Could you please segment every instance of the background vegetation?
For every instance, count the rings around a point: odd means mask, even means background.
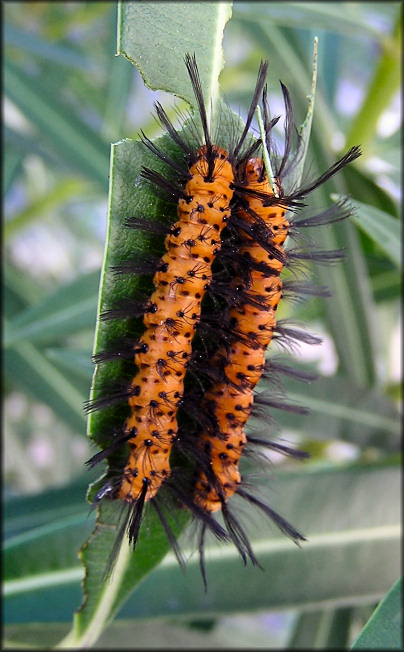
[[[185,580],[169,558],[147,578],[97,644],[101,646],[146,646],[199,647],[348,647],[376,606],[398,577],[399,461],[398,412],[401,384],[399,344],[400,240],[398,215],[400,144],[399,120],[400,48],[399,3],[236,3],[224,34],[225,67],[220,77],[221,90],[235,111],[245,115],[261,57],[270,59],[270,96],[273,113],[282,113],[278,78],[288,86],[295,103],[297,124],[304,119],[310,82],[313,35],[319,36],[319,79],[308,165],[321,171],[350,145],[360,143],[365,155],[327,192],[351,193],[357,209],[355,223],[324,235],[341,243],[350,254],[342,272],[334,269],[316,270],[317,279],[333,287],[335,299],[288,307],[289,313],[323,335],[326,343],[310,362],[324,375],[320,382],[305,388],[290,386],[291,394],[312,409],[312,415],[301,422],[276,414],[282,430],[312,452],[312,461],[303,467],[278,465],[275,487],[280,510],[310,535],[312,553],[276,550],[276,537],[261,540],[267,573],[244,569],[237,558],[212,559],[213,597],[205,599],[192,561]],[[80,604],[82,569],[76,552],[94,527],[84,498],[87,483],[98,475],[83,472],[83,463],[91,454],[82,405],[88,396],[98,288],[106,228],[110,143],[125,138],[137,139],[140,128],[153,138],[159,131],[150,111],[155,98],[172,106],[170,95],[146,90],[138,70],[116,52],[116,3],[5,3],[4,249],[5,523],[5,617],[8,640],[48,646],[60,640],[70,627],[73,610]],[[362,635],[375,644],[385,618],[392,632],[400,591],[395,586]],[[396,639],[379,641],[379,647],[398,647]],[[318,195],[315,206],[330,203],[328,195]],[[149,3],[133,3],[148,13]]]

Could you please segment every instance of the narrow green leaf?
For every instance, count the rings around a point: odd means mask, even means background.
[[[364,258],[357,233],[350,221],[327,229],[317,230],[315,238],[321,247],[328,250],[344,250],[345,257],[342,263],[334,266],[318,266],[319,281],[331,289],[332,295],[331,299],[325,301],[328,323],[335,342],[341,366],[341,370],[359,386],[372,386],[376,379],[376,366],[377,334],[374,319],[374,307],[370,283]]]
[[[54,645],[65,635],[67,629],[67,625],[61,624],[47,623],[46,625],[34,623],[27,625],[9,625],[3,632],[3,644],[5,649],[47,649],[53,649]]]
[[[304,533],[308,541],[298,548],[252,510],[247,517],[254,523],[251,535],[252,546],[264,570],[248,565],[244,567],[233,545],[217,546],[208,541],[207,560],[208,593],[204,594],[196,552],[189,558],[185,575],[181,572],[172,553],[151,573],[158,535],[154,527],[142,532],[135,557],[142,557],[142,583],[122,607],[133,586],[129,579],[125,595],[121,592],[113,606],[113,611],[121,607],[120,616],[139,619],[177,616],[200,617],[235,612],[251,613],[257,610],[304,608],[316,610],[371,603],[380,600],[395,580],[400,569],[400,469],[398,464],[318,468],[308,467],[289,472],[274,471],[261,485],[261,491],[270,501],[271,507],[277,510]],[[72,552],[53,570],[45,555],[36,556],[37,586],[34,571],[18,574],[18,560],[34,554],[29,537],[29,530],[24,529],[27,539],[13,548],[13,573],[8,575],[6,613],[9,614],[8,604],[14,604],[13,622],[48,621],[48,612],[34,608],[38,600],[44,600],[58,587],[78,586],[83,571],[78,564],[71,566]],[[108,538],[94,537],[95,549],[89,571],[92,585],[92,607],[87,603],[77,615],[78,632],[103,625],[91,617],[92,608],[102,617],[99,609],[102,599],[106,599],[107,585],[101,581],[104,563],[114,534],[112,529]],[[59,534],[55,517],[56,501],[48,508],[44,499],[43,510],[48,511],[49,525],[56,524],[40,542],[50,549],[53,557]],[[77,646],[85,640],[77,636],[66,640],[64,645]],[[67,621],[74,603],[69,603],[61,620]],[[182,539],[182,546],[188,548],[190,542],[189,533]],[[46,526],[46,522],[38,511],[36,521]],[[24,584],[9,583],[14,579],[25,583],[26,593],[22,591]],[[24,612],[28,597],[30,601],[29,615]],[[64,498],[61,493],[58,498],[62,510]],[[74,500],[63,509],[74,509]],[[98,584],[100,592],[98,600],[96,588]],[[74,531],[81,527],[77,521]]]
[[[345,180],[348,193],[358,201],[371,205],[376,208],[378,208],[395,217],[399,218],[399,208],[397,204],[391,196],[384,189],[379,186],[366,170],[367,169],[351,166],[344,171]]]
[[[320,610],[316,610],[311,612],[304,612],[298,617],[292,632],[292,634],[288,643],[288,649],[314,649],[316,642],[316,635],[318,630],[321,625],[324,616],[324,612]]]
[[[15,347],[23,340],[29,339],[31,343],[40,343],[53,342],[86,328],[90,329],[94,328],[96,313],[97,293],[99,281],[99,272],[95,271],[79,277],[70,283],[58,288],[51,294],[47,296],[40,302],[30,307],[10,321],[4,342],[4,347]]]
[[[402,577],[394,585],[383,600],[378,606],[361,632],[352,645],[351,649],[356,650],[364,649],[391,650],[403,650],[402,599]]]
[[[308,107],[305,119],[299,129],[299,136],[301,140],[301,157],[297,166],[296,165],[297,171],[292,171],[291,176],[288,180],[289,187],[298,187],[301,183],[303,175],[304,164],[307,156],[313,118],[317,81],[318,57],[318,38],[315,36],[313,47],[312,77],[310,93],[306,95],[308,102]]]
[[[347,2],[342,3],[316,2],[306,2],[270,3],[264,5],[260,2],[249,2],[238,2],[235,8],[241,17],[261,24],[270,23],[290,27],[299,28],[313,26],[318,30],[322,29],[328,31],[344,34],[352,34],[362,37],[366,34],[380,42],[389,41],[378,25],[371,21],[364,7]]]
[[[17,580],[14,586],[17,590],[14,596],[9,596],[3,603],[4,607],[3,618],[10,623],[30,622],[29,623],[41,622],[41,618],[38,614],[46,614],[45,629],[52,623],[70,622],[73,609],[79,603],[81,594],[80,581],[82,577],[82,569],[76,569],[65,573],[57,571],[50,576],[46,574],[37,577],[32,584],[38,588],[34,591],[30,591],[31,584],[25,584],[25,592],[17,591],[23,584]],[[39,587],[48,582],[48,588],[44,591]],[[42,645],[39,649],[44,649]]]
[[[294,107],[298,100],[303,106],[302,112],[306,110],[305,99],[311,86],[310,65],[309,53],[307,59],[303,59],[283,31],[270,21],[269,25],[262,21],[257,23],[250,21],[246,18],[242,23],[243,28],[257,44],[263,52],[276,51],[277,65],[281,70],[289,70],[289,78],[293,79],[295,86],[300,91],[300,97],[292,97]],[[322,133],[323,141],[326,147],[330,146],[332,134],[339,128],[335,116],[330,110],[324,98],[320,92],[316,92],[316,107],[313,119],[313,125]],[[319,59],[321,60],[322,53],[320,40],[319,45]],[[269,83],[274,84],[273,72]]]
[[[6,497],[3,504],[4,530],[3,530],[6,542],[14,536],[53,522],[56,517],[67,517],[79,512],[88,513],[88,507],[84,499],[89,479],[88,474],[84,474],[67,487],[54,487],[33,495]]]
[[[395,271],[390,271],[392,272],[381,273],[372,278],[372,286],[375,299],[376,302],[383,302],[395,300],[400,300],[402,293],[402,276]]]
[[[251,542],[264,571],[248,566],[246,570],[239,566],[240,561],[232,546],[214,547],[207,554],[208,594],[203,594],[197,561],[194,556],[190,559],[186,575],[182,576],[175,567],[176,561],[170,556],[151,574],[147,577],[120,614],[137,613],[137,618],[166,613],[204,616],[215,614],[289,608],[327,608],[373,602],[375,594],[383,595],[382,586],[390,586],[400,568],[400,535],[399,468],[391,474],[388,470],[354,467],[350,469],[318,470],[307,473],[304,477],[299,474],[273,474],[267,486],[272,495],[271,505],[304,533],[308,541],[299,549],[259,518],[254,519],[254,534]],[[167,607],[171,602],[174,586],[176,595],[175,605]],[[376,494],[383,488],[380,502]],[[376,559],[382,560],[382,567],[377,566]],[[383,513],[389,503],[389,515]],[[266,491],[264,483],[261,490]]]
[[[5,576],[4,593],[5,609],[4,616],[7,621],[21,623],[21,613],[25,622],[40,622],[39,613],[46,614],[46,621],[69,620],[69,616],[80,597],[80,582],[83,570],[77,566],[77,549],[84,536],[88,536],[92,524],[84,498],[88,479],[84,476],[67,487],[60,488],[56,487],[36,495],[16,497],[5,501],[5,527],[6,541],[4,547],[4,562]],[[46,554],[38,554],[38,550],[46,550]],[[49,610],[49,604],[55,605]]]
[[[262,648],[267,649],[270,644],[280,649],[284,637],[277,626],[271,633],[264,619],[260,622],[254,617],[242,616],[238,615],[208,629],[196,624],[181,623],[175,624],[165,619],[161,621],[143,622],[141,627],[131,619],[110,624],[103,633],[97,644],[99,649],[124,649],[129,640],[133,648],[135,644],[137,649],[166,649],[168,640],[171,649],[227,649]],[[19,649],[25,649],[34,643],[44,649],[51,649],[66,631],[66,627],[59,624],[36,625],[30,624],[21,626],[9,625],[4,627],[3,642],[6,650],[13,646]]]
[[[391,452],[399,451],[401,428],[400,415],[394,404],[379,389],[358,387],[346,376],[320,377],[315,382],[308,384],[285,382],[288,400],[309,408],[310,414],[296,421],[296,415],[281,411],[270,411],[281,426],[283,432],[289,429],[299,432],[305,439],[317,438],[321,440],[343,440],[358,445],[363,449],[369,446],[375,446]],[[259,384],[259,391],[273,390],[265,381]],[[272,423],[267,427],[272,429]],[[254,426],[253,419],[250,426]]]
[[[344,650],[347,646],[352,609],[348,608],[341,608],[341,609],[317,611],[308,613],[304,612],[300,615],[295,627],[291,638],[289,642],[288,649],[332,649]]]
[[[348,607],[334,610],[334,611],[329,619],[328,631],[326,633],[324,649],[336,649],[334,650],[346,649],[349,642],[350,627],[354,611],[354,609]]]
[[[317,72],[318,38],[314,37],[312,73],[311,92],[307,95],[308,103],[307,113],[304,121],[299,130],[300,143],[299,148],[300,153],[298,162],[288,175],[287,183],[289,188],[294,188],[299,187],[303,174],[304,166],[309,144],[316,92]],[[272,189],[275,195],[278,196],[274,175],[272,169],[268,147],[266,141],[265,126],[261,114],[260,106],[258,104],[256,111],[260,134],[262,142],[263,157],[268,178]]]
[[[22,535],[16,536],[6,543],[4,550],[7,561],[7,571],[8,577],[12,577],[5,589],[5,595],[9,594],[25,593],[29,590],[34,590],[42,586],[48,586],[50,581],[55,582],[55,578],[50,579],[49,572],[50,568],[52,576],[59,569],[63,569],[64,576],[72,568],[76,566],[77,550],[83,538],[88,537],[91,531],[92,521],[87,520],[88,512],[83,501],[80,509],[68,516],[62,517],[56,514],[52,523],[41,527],[35,528]],[[42,572],[43,560],[38,553],[38,547],[45,546],[47,551],[46,568]]]
[[[47,358],[57,364],[58,367],[70,374],[72,373],[81,379],[85,381],[87,390],[90,385],[92,375],[94,370],[94,366],[91,359],[91,355],[89,350],[74,350],[71,348],[61,348],[53,349],[46,349],[45,353]]]
[[[376,358],[377,346],[377,333],[374,318],[374,309],[372,293],[364,255],[358,235],[350,220],[346,220],[341,223],[320,229],[313,229],[311,234],[321,249],[342,251],[344,255],[343,261],[334,265],[316,265],[316,272],[321,283],[329,287],[333,296],[324,302],[327,319],[327,325],[333,337],[339,358],[341,372],[348,376],[359,386],[371,386],[377,378]],[[314,157],[316,165],[312,175],[327,169],[332,160],[319,131],[318,124],[314,119],[313,126],[314,136],[312,140]],[[341,195],[346,195],[346,189],[343,172],[316,191],[314,201],[320,206],[328,206],[330,202],[329,187]],[[354,163],[348,167],[355,167]]]
[[[42,299],[43,293],[38,283],[29,278],[19,269],[12,264],[6,259],[3,263],[4,314],[11,320],[30,306],[38,302]],[[3,343],[7,333],[3,332]]]
[[[369,236],[395,265],[399,269],[401,269],[402,261],[402,228],[401,221],[392,217],[391,215],[379,209],[352,199],[351,203],[355,211],[352,216],[352,221]],[[333,201],[337,201],[342,198],[337,195],[332,195]]]

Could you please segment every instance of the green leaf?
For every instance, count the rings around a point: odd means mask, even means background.
[[[202,3],[198,4],[178,2],[163,3],[147,2],[120,2],[118,20],[118,52],[130,60],[140,71],[146,85],[153,90],[164,90],[181,97],[193,105],[195,100],[190,85],[188,77],[184,72],[184,53],[196,54],[203,89],[206,98],[212,98],[214,106],[218,95],[218,76],[223,66],[222,41],[224,27],[231,15],[232,3]]]
[[[311,87],[310,67],[311,63],[309,53],[304,60],[295,45],[285,33],[271,21],[253,22],[243,18],[242,24],[249,36],[256,42],[257,48],[264,53],[273,52],[275,60],[271,61],[271,68],[279,68],[279,74],[283,76],[282,70],[288,70],[300,95],[300,101],[299,96],[292,98],[294,107],[298,101],[303,106],[302,111],[306,111],[305,101],[308,91]],[[313,119],[313,127],[321,131],[325,145],[329,147],[331,136],[338,128],[335,116],[330,110],[321,92],[316,92],[316,107]],[[321,62],[321,41],[319,47],[319,54]],[[312,38],[309,43],[311,48]]]
[[[301,158],[297,167],[298,171],[298,174],[292,172],[291,179],[287,181],[290,183],[290,187],[298,187],[301,183],[304,165],[307,154],[311,131],[313,116],[315,100],[317,81],[318,55],[318,38],[315,36],[313,47],[313,59],[312,80],[310,92],[307,96],[308,104],[308,110],[304,121],[299,130],[299,134],[302,150]]]
[[[403,633],[402,620],[402,577],[394,585],[383,600],[378,606],[361,632],[352,645],[351,649],[355,649],[402,650]]]
[[[260,2],[249,2],[238,2],[236,6],[241,17],[261,24],[270,23],[287,27],[306,28],[335,32],[343,35],[352,34],[361,37],[368,36],[382,42],[387,40],[384,33],[377,24],[370,20],[369,16],[364,7],[350,3],[343,3],[343,5],[336,5],[331,3],[306,2],[269,3],[265,6]]]
[[[171,614],[205,617],[210,614],[291,608],[313,609],[371,602],[383,586],[390,586],[400,568],[400,530],[399,499],[391,500],[391,496],[398,496],[399,471],[353,467],[346,469],[313,470],[305,474],[274,474],[268,486],[272,488],[271,505],[304,533],[308,540],[300,550],[261,520],[254,519],[254,532],[252,544],[264,572],[257,568],[237,566],[240,562],[232,547],[214,548],[207,555],[208,594],[203,595],[196,559],[192,556],[185,576],[181,577],[174,565],[176,560],[167,557],[155,572],[149,575],[131,598],[130,611],[144,617],[166,613],[174,585],[177,603],[170,608]],[[383,487],[383,496],[380,502],[375,494]],[[128,603],[123,610],[122,615],[129,613]],[[382,560],[382,568],[378,567],[376,559]],[[384,513],[387,503],[389,514]],[[382,486],[385,480],[389,488]]]
[[[282,633],[275,631],[269,639],[268,627],[265,622],[257,623],[255,617],[240,616],[227,618],[225,622],[209,630],[187,623],[174,624],[166,620],[150,622],[145,621],[140,628],[138,623],[128,620],[110,624],[100,638],[97,644],[99,649],[123,649],[128,642],[136,641],[136,649],[165,649],[169,640],[171,649],[213,649],[250,647],[259,648],[267,648],[270,643],[276,644],[282,642]],[[6,648],[17,647],[21,649],[29,649],[29,645],[35,644],[46,649],[51,649],[66,632],[66,626],[55,624],[39,625],[35,623],[23,626],[5,626],[3,634],[3,643]]]
[[[401,222],[382,210],[352,199],[351,203],[355,210],[351,218],[359,228],[363,230],[378,246],[395,265],[399,269],[401,269],[402,261],[402,250],[401,246],[402,240],[402,229]],[[334,202],[342,198],[337,195],[333,195]]]
[[[87,475],[83,475],[67,487],[54,487],[38,494],[29,496],[7,497],[4,502],[4,536],[7,548],[10,540],[17,535],[28,532],[33,529],[52,524],[57,517],[64,518],[80,513],[88,514],[88,507],[84,499],[89,479]],[[38,563],[44,563],[47,569],[45,558],[38,558]],[[8,570],[6,576],[9,577]]]
[[[325,301],[328,323],[336,345],[341,367],[341,372],[348,376],[358,386],[372,386],[376,378],[376,362],[377,340],[372,293],[364,257],[358,236],[352,224],[348,221],[329,229],[321,229],[316,232],[316,242],[326,250],[343,250],[345,255],[342,264],[331,266],[318,266],[317,270],[321,283],[328,286],[332,293],[332,298]]]
[[[77,579],[78,574],[76,569],[77,551],[80,541],[90,533],[92,522],[87,520],[88,511],[83,501],[68,515],[62,516],[63,511],[67,511],[60,506],[51,523],[30,530],[12,538],[5,544],[4,549],[7,560],[7,575],[9,579],[6,591],[14,595],[38,589],[42,586],[47,586],[58,577],[57,582],[62,583],[62,577],[66,579],[72,568],[73,578]],[[40,546],[46,547],[47,554],[46,563],[46,568],[42,570],[43,560],[37,553]]]
[[[281,426],[281,431],[297,431],[303,437],[309,439],[316,438],[329,441],[342,440],[355,444],[363,449],[369,446],[375,446],[391,452],[398,451],[400,443],[401,423],[400,415],[395,405],[383,394],[375,388],[363,388],[356,385],[346,376],[327,377],[321,376],[314,382],[305,384],[285,381],[288,400],[309,408],[310,414],[296,421],[296,415],[281,411],[271,411],[271,416],[275,417]],[[258,390],[273,393],[273,387],[265,381],[259,384]],[[254,427],[254,419],[252,419],[249,426]],[[257,427],[263,428],[261,421]],[[267,428],[272,428],[271,422]]]
[[[32,496],[20,496],[6,499],[4,505],[4,530],[5,538],[3,558],[5,562],[4,593],[5,609],[4,616],[7,622],[41,622],[44,616],[47,622],[56,621],[70,621],[72,612],[80,599],[80,583],[83,572],[78,563],[77,551],[84,537],[88,536],[94,519],[88,518],[89,508],[85,501],[85,496],[88,479],[86,475],[64,488],[56,487]],[[38,551],[46,551],[46,554],[38,554]]]
[[[287,180],[288,188],[284,189],[300,187],[310,138],[316,91],[317,75],[317,66],[318,40],[316,36],[313,45],[313,64],[311,88],[310,94],[307,95],[308,103],[307,114],[298,132],[300,141],[299,146],[299,160],[288,175]],[[258,105],[256,110],[263,150],[263,157],[267,174],[273,191],[276,193],[275,180],[272,170],[268,148],[266,143],[265,126],[261,116],[260,106]]]
[[[31,649],[31,648],[52,649],[65,634],[67,629],[67,625],[48,623],[45,625],[36,623],[32,623],[28,625],[10,625],[4,630],[3,645],[8,649],[16,648]]]
[[[299,617],[288,645],[288,649],[346,649],[352,612],[351,608],[340,608],[342,609],[315,611],[309,613],[303,612]]]
[[[15,316],[42,299],[43,293],[37,282],[33,281],[27,282],[27,276],[19,269],[9,262],[6,258],[3,264],[4,280],[4,313],[9,317],[10,321]]]
[[[373,178],[367,173],[365,169],[361,169],[350,165],[344,172],[348,192],[358,201],[374,206],[395,217],[399,217],[399,212],[397,204],[387,192],[377,184]]]
[[[251,542],[263,570],[249,564],[244,567],[233,545],[217,546],[208,541],[207,560],[208,593],[204,594],[197,554],[189,558],[186,573],[181,572],[172,553],[150,573],[156,550],[156,532],[146,521],[136,553],[148,566],[141,584],[121,610],[119,616],[139,619],[177,616],[200,617],[235,612],[252,613],[257,610],[304,608],[314,610],[374,603],[382,598],[395,580],[400,568],[400,465],[377,465],[373,464],[331,468],[308,467],[289,472],[277,470],[261,484],[261,493],[270,497],[270,505],[304,533],[308,541],[298,548],[252,510],[248,515],[251,527]],[[35,520],[29,514],[29,502],[24,519],[32,519],[33,534],[40,534],[40,529],[35,530],[35,523],[41,524],[45,533],[47,522],[50,527],[47,536],[34,541],[50,549],[50,558],[59,560],[54,570],[46,555],[37,555],[27,528],[23,529],[26,539],[10,550],[14,560],[4,588],[7,592],[6,609],[6,622],[10,622],[9,604],[14,606],[12,622],[48,622],[49,614],[36,606],[37,598],[42,604],[46,597],[78,585],[83,572],[79,565],[71,565],[74,550],[67,554],[64,561],[55,554],[64,519],[79,498],[78,486],[73,500],[69,498],[65,507],[63,491],[56,494],[53,504],[47,505],[46,494],[37,498],[49,520],[41,517],[41,511],[36,511]],[[113,539],[113,529],[104,544],[98,536],[89,546],[96,543],[91,566],[92,607],[87,603],[76,616],[81,632],[84,624],[102,627],[104,623],[92,618],[91,610],[98,607],[108,587],[101,580],[107,549]],[[30,558],[35,566],[24,575],[18,571],[19,556],[24,567],[24,558]],[[72,527],[70,543],[79,540],[80,520]],[[73,603],[68,603],[61,621],[68,621]],[[123,604],[125,597],[121,592],[114,606],[114,610]],[[187,532],[182,541],[182,547],[189,548],[190,542]],[[80,644],[76,636],[68,639],[70,646]],[[129,582],[125,592],[128,597],[133,585]],[[97,601],[96,587],[98,583],[101,593]],[[30,604],[28,615],[24,610],[29,598]],[[84,512],[78,501],[77,515]],[[57,512],[57,503],[65,511]],[[35,573],[40,573],[36,586]]]

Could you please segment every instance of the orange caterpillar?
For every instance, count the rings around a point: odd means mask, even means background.
[[[286,236],[296,228],[329,223],[348,217],[350,211],[344,206],[335,206],[317,215],[299,220],[285,216],[287,210],[297,211],[309,193],[360,155],[359,148],[355,147],[314,182],[286,194],[282,186],[284,176],[291,163],[290,156],[293,125],[290,100],[286,88],[282,85],[287,112],[285,153],[280,162],[272,154],[270,132],[277,119],[269,121],[264,92],[264,110],[268,148],[273,156],[277,197],[270,186],[262,158],[253,158],[240,162],[236,169],[235,193],[232,204],[232,214],[228,230],[230,234],[218,258],[225,267],[216,290],[214,282],[211,289],[224,298],[225,306],[217,319],[210,320],[210,329],[222,332],[217,348],[207,354],[202,347],[196,356],[195,368],[208,379],[207,385],[199,395],[197,428],[189,435],[184,431],[182,446],[189,451],[194,450],[197,469],[193,490],[193,500],[208,515],[221,511],[229,534],[245,562],[248,557],[257,563],[246,534],[238,520],[229,509],[228,501],[235,493],[255,505],[274,521],[280,529],[297,543],[305,538],[264,502],[244,488],[238,462],[247,444],[254,447],[264,446],[299,457],[305,454],[277,443],[246,436],[245,427],[254,407],[254,389],[263,374],[272,374],[276,371],[290,373],[290,369],[265,361],[265,352],[274,335],[314,342],[314,338],[296,330],[277,325],[276,312],[280,300],[285,292],[325,295],[326,288],[318,288],[317,292],[303,282],[281,282],[280,275],[285,265],[289,266],[295,260],[331,261],[340,257],[340,252],[323,252],[315,250],[284,251]],[[275,406],[301,413],[307,410],[298,406],[286,404],[279,400],[258,395],[255,399],[256,405]],[[207,522],[202,524],[200,543],[201,570],[205,580],[203,546]]]
[[[244,221],[244,227],[252,226],[258,216],[270,235],[270,246],[265,249],[250,235],[240,231],[236,255],[250,267],[248,277],[234,276],[229,285],[242,298],[229,308],[225,319],[231,334],[226,334],[224,344],[213,354],[208,363],[210,368],[221,369],[223,377],[208,389],[201,400],[201,409],[210,415],[210,425],[200,432],[194,444],[201,451],[197,456],[200,462],[193,493],[194,502],[208,514],[222,511],[229,535],[238,549],[245,563],[248,555],[254,564],[258,563],[246,535],[238,521],[229,510],[227,502],[236,492],[257,505],[274,520],[280,529],[297,543],[306,540],[297,530],[267,505],[243,489],[239,463],[243,450],[248,442],[245,427],[251,413],[254,399],[253,392],[265,369],[265,352],[273,337],[276,325],[276,310],[282,295],[283,286],[280,276],[286,260],[283,246],[291,225],[285,217],[286,204],[278,201],[273,205],[266,206],[263,198],[273,197],[273,193],[266,175],[262,159],[255,158],[247,161],[244,172],[245,207],[242,202],[235,210],[238,220]],[[202,575],[206,586],[204,563],[204,539],[207,523],[202,523],[199,549]],[[268,445],[273,448],[299,457],[304,456],[300,451],[294,451],[278,444],[255,440],[255,444]]]
[[[176,413],[182,399],[186,362],[190,355],[193,335],[200,317],[201,301],[211,277],[211,265],[221,246],[220,234],[230,214],[229,203],[234,193],[230,186],[235,177],[224,149],[205,145],[197,150],[195,163],[189,170],[191,177],[184,189],[185,199],[179,199],[177,221],[165,241],[166,252],[152,281],[156,288],[151,297],[149,308],[143,319],[146,330],[137,346],[134,361],[138,371],[131,383],[129,403],[131,414],[123,427],[128,436],[129,454],[117,498],[130,503],[140,499],[149,500],[155,496],[161,484],[170,474],[169,458],[173,441],[177,433]]]
[[[276,324],[276,309],[281,298],[283,285],[279,277],[284,265],[284,255],[283,246],[290,226],[285,216],[287,205],[263,206],[262,195],[274,196],[264,169],[263,159],[254,158],[248,161],[245,168],[246,189],[253,191],[248,198],[248,211],[240,206],[237,211],[238,217],[248,225],[252,223],[252,214],[257,215],[271,231],[272,254],[265,250],[251,236],[245,235],[242,239],[238,253],[251,263],[257,263],[271,271],[271,275],[258,269],[251,269],[250,277],[242,289],[249,294],[250,302],[229,308],[227,321],[236,332],[235,338],[230,336],[226,346],[216,352],[209,363],[214,366],[221,360],[225,360],[223,381],[216,384],[206,392],[204,402],[210,404],[219,433],[207,430],[200,435],[198,444],[209,456],[213,475],[219,482],[219,490],[210,484],[204,472],[199,475],[195,488],[195,501],[209,512],[221,511],[223,501],[227,501],[237,490],[241,483],[241,477],[238,467],[238,462],[247,441],[244,429],[253,405],[253,391],[262,374],[265,363],[265,352],[272,339]],[[231,286],[239,288],[243,281],[237,277],[231,280]],[[279,253],[275,259],[274,252]]]
[[[178,496],[178,486],[171,478],[170,455],[178,431],[177,413],[183,399],[185,374],[192,349],[192,342],[201,312],[201,303],[212,277],[212,264],[221,247],[221,233],[230,216],[230,203],[234,190],[234,166],[232,162],[242,145],[265,79],[266,66],[262,66],[245,130],[231,155],[211,141],[196,60],[188,55],[185,60],[200,112],[205,144],[194,150],[180,137],[160,105],[156,105],[158,117],[174,141],[183,151],[187,169],[181,173],[186,180],[185,188],[180,188],[150,169],[143,169],[142,176],[178,198],[178,221],[170,227],[165,240],[166,252],[158,263],[153,279],[154,290],[149,300],[142,304],[130,299],[104,312],[100,317],[105,320],[131,316],[143,316],[144,334],[124,351],[118,348],[96,355],[96,361],[101,363],[125,356],[133,357],[137,371],[127,386],[115,394],[110,393],[89,403],[88,410],[105,408],[120,402],[128,402],[130,413],[119,430],[114,432],[108,445],[88,462],[91,467],[105,459],[112,459],[115,452],[123,449],[128,451],[124,468],[116,469],[112,461],[107,472],[107,481],[97,493],[95,501],[111,498],[129,506],[118,533],[117,542],[126,530],[132,545],[136,544],[145,504],[151,502],[156,509],[171,542],[173,538],[156,496],[164,483]],[[184,496],[183,500],[197,516],[203,516],[218,537],[226,538],[226,533],[220,526],[206,517],[206,512]],[[116,273],[150,272],[150,262],[129,261],[115,268]],[[143,135],[143,142],[150,150],[178,173],[180,167]],[[137,229],[152,230],[152,223],[133,218],[126,224]],[[174,543],[174,550],[180,560],[180,554]]]

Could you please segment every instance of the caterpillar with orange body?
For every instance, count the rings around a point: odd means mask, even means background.
[[[287,252],[284,245],[289,232],[297,227],[300,221],[285,216],[289,205],[304,198],[310,191],[328,179],[357,155],[357,150],[352,150],[312,184],[288,196],[284,195],[279,174],[276,179],[279,196],[275,196],[267,177],[262,158],[250,158],[236,174],[236,194],[229,231],[233,234],[223,251],[224,257],[232,258],[231,252],[237,251],[227,283],[230,288],[237,289],[237,298],[233,297],[220,319],[220,327],[225,331],[221,342],[209,357],[201,353],[198,361],[206,376],[214,378],[214,382],[209,382],[199,397],[199,405],[204,414],[204,427],[197,423],[194,435],[183,433],[182,442],[188,438],[189,451],[196,450],[197,470],[193,491],[194,501],[208,513],[222,512],[230,536],[245,562],[248,556],[255,564],[256,559],[239,519],[233,515],[227,503],[235,493],[255,505],[275,522],[280,529],[297,543],[305,538],[301,534],[263,501],[245,489],[239,469],[239,462],[246,446],[258,449],[263,447],[297,457],[305,457],[304,453],[273,441],[246,435],[245,426],[255,406],[274,407],[290,410],[303,415],[307,410],[266,393],[256,394],[254,400],[254,389],[263,374],[272,376],[278,372],[291,373],[290,369],[265,360],[265,353],[274,336],[281,334],[293,339],[316,343],[316,339],[306,333],[280,326],[277,333],[276,310],[284,293],[301,295],[305,293],[327,297],[327,288],[309,286],[301,282],[291,281],[283,283],[280,277],[283,268],[295,259],[315,259],[318,263],[339,259],[341,251],[330,252],[298,250]],[[328,223],[349,217],[348,206],[337,206],[300,223],[301,227]],[[202,524],[200,537],[201,569],[204,578],[203,543],[206,524]],[[257,225],[261,234],[257,235]]]
[[[201,526],[199,547],[204,581],[204,535],[208,528],[221,540],[233,540],[244,561],[248,558],[257,563],[246,533],[227,503],[235,493],[256,505],[296,542],[305,538],[265,503],[244,488],[238,465],[245,446],[264,446],[299,457],[305,455],[280,444],[247,436],[244,429],[253,408],[255,386],[263,374],[276,370],[276,365],[265,361],[265,352],[274,335],[310,341],[310,337],[276,323],[275,312],[284,291],[313,293],[304,283],[282,284],[279,273],[294,260],[314,259],[327,261],[338,257],[338,252],[285,251],[284,242],[292,229],[344,219],[350,214],[347,206],[336,207],[307,219],[286,218],[286,211],[298,212],[305,197],[359,155],[359,148],[352,148],[343,158],[312,183],[286,193],[282,184],[299,154],[299,142],[292,157],[293,122],[289,94],[282,84],[287,116],[285,124],[286,139],[284,155],[279,159],[272,148],[271,131],[278,119],[269,120],[264,85],[268,64],[262,62],[246,125],[238,141],[224,148],[212,143],[196,61],[187,54],[185,61],[200,112],[204,144],[192,149],[175,128],[160,105],[156,105],[157,116],[182,154],[182,165],[157,148],[143,133],[141,138],[148,149],[174,171],[180,183],[174,183],[150,169],[144,169],[141,176],[176,198],[178,221],[168,227],[164,255],[160,260],[128,261],[114,270],[118,274],[154,273],[151,298],[141,301],[132,296],[103,312],[101,320],[135,318],[143,319],[144,334],[94,356],[99,365],[121,357],[133,358],[135,372],[129,383],[114,393],[109,392],[88,402],[87,410],[101,409],[117,404],[128,405],[128,416],[107,436],[99,437],[108,444],[88,462],[91,467],[104,460],[108,461],[107,478],[94,500],[117,500],[124,506],[115,548],[126,532],[135,547],[146,504],[154,506],[180,563],[183,558],[164,514],[162,494],[168,490]],[[248,129],[263,93],[267,146],[274,162],[276,189],[270,186],[262,159],[256,156],[262,142],[248,140]],[[162,233],[162,223],[129,217],[127,227]],[[115,463],[115,451],[126,452],[123,468]],[[263,404],[287,407],[282,401],[267,399]],[[224,527],[212,516],[219,511],[224,515]],[[171,458],[185,462],[171,469]],[[289,369],[278,365],[279,372],[291,373]],[[288,406],[298,412],[302,409]]]

